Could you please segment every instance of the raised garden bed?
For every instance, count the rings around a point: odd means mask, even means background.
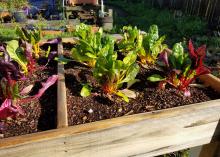
[[[175,89],[169,87],[162,91],[155,88],[157,83],[146,83],[145,75],[154,74],[156,69],[148,67],[148,70],[141,68],[140,72],[136,77],[141,81],[132,87],[137,95],[135,99],[130,99],[129,104],[115,95],[110,97],[104,94],[99,94],[99,88],[96,81],[91,76],[92,71],[79,63],[71,62],[64,66],[60,62],[58,66],[57,107],[57,129],[26,135],[8,138],[0,140],[0,157],[5,155],[12,156],[90,156],[154,156],[163,154],[209,143],[218,140],[220,136],[219,124],[220,114],[220,101],[218,92],[220,89],[220,80],[212,75],[209,74],[200,76],[200,80],[204,82],[204,85],[211,87],[198,86],[201,88],[190,87],[191,97],[186,98],[182,93]],[[89,83],[93,85],[92,96],[83,99],[79,94],[82,87],[82,83]],[[63,53],[63,43],[76,42],[75,39],[64,39],[58,45],[58,53],[61,57]]]
[[[69,156],[92,156],[104,156],[109,153],[112,156],[153,156],[171,152],[191,147],[202,145],[217,140],[220,134],[219,126],[220,110],[220,99],[206,102],[162,110],[110,119],[102,121],[59,129],[10,138],[0,140],[0,156],[10,155],[11,156],[43,156],[47,155],[62,156],[62,155]],[[67,111],[65,114],[66,99],[58,100],[60,107],[60,116],[58,116],[59,126],[63,127],[67,126]],[[59,65],[59,71],[58,92],[65,93],[65,86],[62,65]],[[212,75],[202,76],[201,79],[216,89],[216,88],[220,81],[213,76]],[[213,85],[213,81],[216,83]]]

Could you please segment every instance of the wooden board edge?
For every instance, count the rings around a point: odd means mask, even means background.
[[[206,102],[189,105],[185,106],[177,107],[169,109],[166,109],[150,112],[138,114],[105,120],[79,125],[56,129],[42,132],[15,137],[12,137],[0,140],[0,150],[9,147],[13,147],[21,145],[30,144],[35,142],[39,142],[47,140],[51,140],[64,137],[71,136],[78,136],[78,134],[86,133],[90,132],[90,133],[111,128],[119,127],[121,126],[133,124],[144,120],[150,120],[166,118],[170,117],[174,117],[178,115],[183,113],[194,112],[220,106],[220,99],[216,100],[214,100]]]

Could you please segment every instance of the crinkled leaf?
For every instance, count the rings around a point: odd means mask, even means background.
[[[130,82],[128,81],[134,80],[140,69],[140,66],[139,68],[138,64],[135,63],[131,65],[128,70],[125,78],[121,81],[122,83],[125,82]]]
[[[136,60],[137,58],[137,54],[134,52],[129,52],[125,57],[123,60],[124,64],[129,65],[133,64]]]
[[[158,26],[156,25],[151,25],[149,29],[149,31],[148,31],[151,36],[152,40],[155,41],[159,38]]]

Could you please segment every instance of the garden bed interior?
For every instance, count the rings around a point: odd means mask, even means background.
[[[57,97],[57,85],[56,83],[50,87],[46,91],[43,95],[39,100],[35,100],[29,103],[21,103],[21,107],[25,114],[14,119],[10,118],[0,121],[5,124],[3,129],[0,132],[1,135],[0,138],[5,138],[22,135],[27,134],[34,133],[57,128],[57,99],[53,99]],[[41,83],[46,81],[50,76],[57,74],[57,61],[50,61],[48,64],[48,59],[44,57],[40,57],[37,61],[36,67],[36,71],[27,75],[25,79],[18,82],[20,90],[32,85],[33,87],[28,95],[33,96],[38,93],[38,92],[42,87]],[[56,50],[56,46],[55,47]]]
[[[168,88],[163,91],[158,90],[155,83],[149,83],[145,77],[155,71],[153,68],[149,70],[142,69],[138,77],[141,81],[132,87],[138,95],[136,99],[131,99],[129,104],[115,97],[109,98],[102,95],[95,94],[87,98],[82,98],[79,94],[82,87],[82,83],[90,82],[95,87],[93,91],[95,93],[99,91],[97,84],[91,76],[92,71],[76,62],[71,62],[66,65],[58,64],[58,71],[59,76],[57,93],[58,99],[57,114],[57,125],[59,129],[21,136],[4,139],[0,139],[0,156],[18,156],[24,154],[24,156],[40,156],[48,154],[56,156],[64,155],[69,156],[86,156],[90,155],[99,156],[105,156],[107,152],[111,156],[154,156],[208,143],[217,140],[220,134],[219,126],[220,110],[220,100],[214,100],[220,98],[220,95],[215,90],[219,90],[216,86],[212,84],[213,80],[205,79],[210,76],[200,79],[212,86],[216,89],[214,90],[210,88],[200,89],[191,87],[192,98],[186,98],[174,88]],[[54,87],[50,89],[53,94],[46,96],[52,100],[49,102],[54,102],[54,92]],[[63,45],[59,43],[58,48],[59,54],[62,55]],[[63,53],[68,55],[67,50]],[[220,82],[214,78],[219,85]],[[47,123],[55,124],[53,118],[53,123],[49,122]],[[66,127],[69,125],[75,125],[71,127]]]

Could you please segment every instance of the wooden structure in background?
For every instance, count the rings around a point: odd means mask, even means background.
[[[88,4],[97,5],[98,4],[98,0],[67,0],[67,2],[69,5],[73,5],[74,7],[74,5],[83,4]]]

